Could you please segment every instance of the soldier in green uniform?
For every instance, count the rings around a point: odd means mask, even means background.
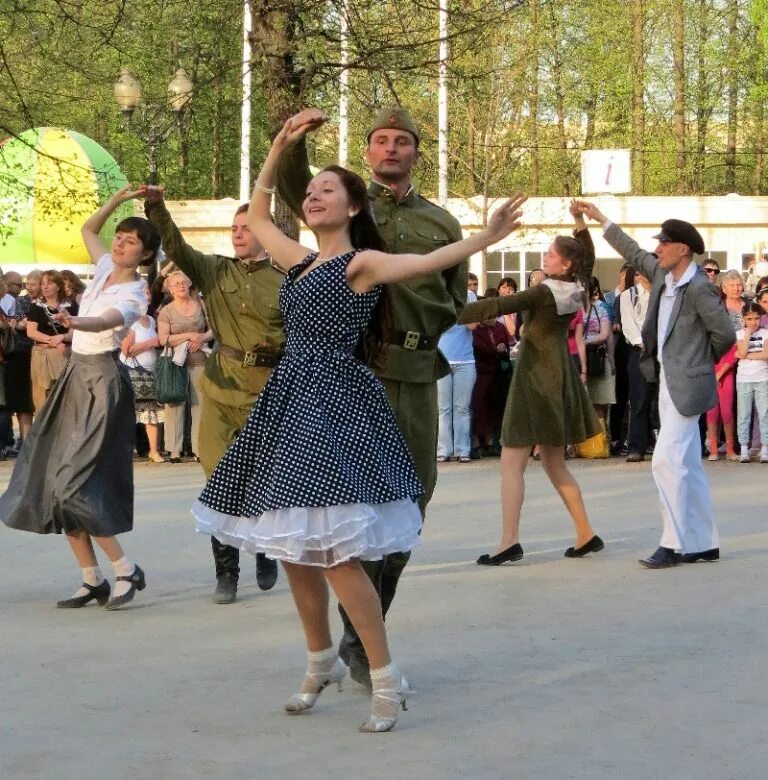
[[[434,490],[437,477],[436,454],[438,423],[437,380],[451,372],[449,365],[437,348],[440,335],[454,324],[466,301],[468,265],[464,262],[445,271],[430,273],[409,281],[390,285],[394,331],[384,351],[381,367],[374,370],[383,382],[400,428],[408,444],[425,491],[420,503],[423,514]],[[462,232],[458,221],[446,211],[416,193],[412,184],[412,170],[418,158],[420,135],[411,117],[401,106],[381,110],[375,118],[367,139],[366,159],[372,171],[369,193],[378,228],[389,253],[427,253],[443,245],[461,240]],[[299,217],[307,183],[311,180],[304,137],[294,147],[284,153],[278,175],[278,185],[281,196]],[[394,597],[398,581],[411,553],[399,553],[378,561],[366,561],[364,565],[380,596],[385,616]],[[345,628],[339,651],[341,657],[350,667],[351,677],[369,686],[368,661],[361,643],[345,614],[340,608]],[[310,107],[293,117],[294,122],[313,131],[327,119],[323,112]]]
[[[284,275],[272,263],[247,226],[247,204],[238,208],[232,223],[232,241],[237,259],[216,255],[206,255],[190,247],[185,241],[166,208],[161,187],[146,186],[145,191],[145,207],[147,218],[158,228],[166,255],[184,272],[203,295],[208,319],[217,341],[216,349],[206,362],[202,384],[202,411],[199,437],[201,466],[208,478],[245,423],[257,395],[261,392],[284,348],[283,322],[278,305],[278,292]],[[211,540],[216,570],[217,586],[212,598],[216,604],[230,603],[235,600],[239,575],[239,550],[221,543],[212,536]],[[260,553],[257,557],[257,583],[265,591],[274,585],[277,575],[277,563]]]

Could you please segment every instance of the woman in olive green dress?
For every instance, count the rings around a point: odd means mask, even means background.
[[[538,444],[544,470],[570,513],[576,532],[575,544],[564,552],[567,557],[578,557],[603,549],[603,543],[590,526],[578,484],[566,466],[564,449],[566,445],[581,442],[602,432],[584,385],[584,377],[580,377],[569,356],[567,340],[568,322],[583,302],[583,290],[576,281],[586,257],[582,243],[572,238],[558,235],[544,256],[543,269],[549,278],[540,285],[510,296],[486,299],[467,306],[459,322],[465,323],[479,321],[515,312],[523,312],[524,332],[502,422],[501,495],[503,525],[501,539],[496,552],[479,556],[477,564],[494,565],[523,558],[523,550],[519,543],[519,525],[524,493],[524,475],[532,445]]]

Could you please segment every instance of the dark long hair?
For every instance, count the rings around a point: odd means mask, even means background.
[[[343,167],[336,165],[325,166],[321,172],[332,172],[338,176],[347,193],[350,205],[358,211],[351,219],[349,228],[351,245],[358,250],[369,249],[386,252],[386,246],[378,230],[372,211],[370,200],[365,183],[361,177]],[[358,343],[355,354],[358,359],[370,366],[382,368],[385,356],[385,345],[390,342],[393,329],[393,320],[391,296],[388,286],[384,285],[368,324]]]
[[[574,280],[578,279],[581,275],[585,257],[584,249],[580,242],[569,236],[558,235],[554,238],[553,243],[558,253],[562,257],[570,262],[570,267],[568,271],[559,278]]]

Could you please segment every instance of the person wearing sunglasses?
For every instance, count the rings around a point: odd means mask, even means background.
[[[705,262],[703,269],[708,278],[711,283],[716,284],[720,270],[719,265],[715,261],[710,259]]]

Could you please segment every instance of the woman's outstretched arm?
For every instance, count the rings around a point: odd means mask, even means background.
[[[409,254],[395,255],[377,251],[363,251],[350,262],[348,269],[349,285],[357,292],[364,292],[378,285],[402,281],[420,275],[445,269],[460,262],[470,255],[482,250],[499,241],[520,227],[521,207],[527,198],[523,193],[517,193],[495,210],[486,228],[466,239],[444,246],[425,255]]]
[[[306,257],[312,250],[285,235],[273,222],[270,209],[272,196],[275,191],[279,158],[286,148],[296,143],[313,125],[309,123],[296,125],[294,119],[288,119],[275,138],[255,183],[248,212],[248,226],[259,242],[271,256],[274,261],[286,271]]]

